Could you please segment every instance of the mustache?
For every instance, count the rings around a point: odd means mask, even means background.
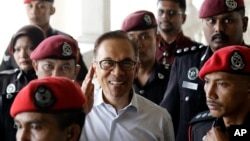
[[[207,99],[206,101],[207,105],[211,105],[209,104],[213,105],[217,105],[222,106],[224,104],[220,104],[222,103],[216,101],[216,100],[211,99]]]
[[[218,34],[216,34],[211,37],[211,39],[212,41],[218,38],[221,38],[223,40],[228,40],[229,39],[227,35],[220,33]]]

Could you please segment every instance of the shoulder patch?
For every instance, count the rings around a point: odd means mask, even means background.
[[[19,69],[9,69],[11,70],[6,70],[0,71],[0,75],[7,74],[13,74],[19,71]]]
[[[196,123],[197,122],[210,120],[214,120],[215,118],[211,116],[211,114],[209,110],[201,112],[194,116],[190,122],[188,123],[191,124]]]
[[[202,45],[197,46],[187,47],[182,49],[178,49],[175,53],[176,56],[180,56],[185,54],[189,54],[190,53],[195,52],[204,48],[206,46]]]

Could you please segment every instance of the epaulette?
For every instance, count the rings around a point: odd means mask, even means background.
[[[212,117],[210,111],[208,110],[206,111],[201,112],[194,116],[190,122],[188,123],[191,124],[192,124],[203,121],[214,120],[215,118],[216,117]]]
[[[9,69],[11,70],[6,70],[0,71],[0,75],[5,75],[3,74],[7,75],[5,74],[9,75],[7,74],[13,74],[19,71],[19,69]]]
[[[197,46],[187,47],[182,49],[178,49],[175,53],[176,56],[179,56],[191,53],[196,52],[204,48],[205,46],[204,45],[201,45]]]

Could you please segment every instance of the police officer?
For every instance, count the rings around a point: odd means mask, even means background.
[[[219,141],[221,140],[226,141],[230,140],[231,141],[250,141],[250,113],[249,109],[250,95],[250,77],[249,79],[250,69],[249,61],[250,59],[250,49],[245,46],[241,46],[233,45],[220,49],[213,54],[200,70],[199,75],[200,78],[205,81],[204,89],[206,93],[206,102],[209,108],[209,112],[204,112],[199,114],[193,118],[191,124],[189,128],[190,134],[189,132],[190,141],[207,141],[214,140]]]
[[[78,141],[81,133],[82,128],[84,124],[85,118],[85,114],[83,111],[83,106],[86,101],[84,96],[78,84],[69,79],[61,77],[49,77],[41,79],[33,80],[19,92],[12,105],[10,111],[11,116],[15,119],[15,127],[17,128],[16,139],[19,141],[24,140],[28,140],[32,141],[36,140],[43,141]]]
[[[178,49],[182,49],[188,47],[197,46],[201,44],[191,40],[189,37],[185,36],[182,30],[182,25],[185,23],[186,19],[186,13],[185,15],[186,7],[186,1],[184,0],[157,0],[157,12],[158,30],[161,36],[161,39],[158,45],[158,47],[156,53],[156,57],[158,61],[168,66],[172,65],[173,62],[175,57],[175,53]]]
[[[157,32],[157,25],[156,20],[152,12],[141,10],[139,11],[136,11],[128,15],[124,20],[122,26],[122,30],[126,31],[129,38],[137,43],[139,49],[139,53],[140,67],[133,85],[135,92],[141,95],[157,104],[161,102],[164,92],[165,92],[169,77],[169,68],[158,62],[155,57],[156,48],[160,38]]]
[[[0,81],[1,79],[0,88],[0,136],[1,140],[6,141],[15,141],[15,131],[16,131],[13,127],[13,120],[9,114],[10,107],[14,99],[19,91],[30,81],[37,78],[34,70],[32,66],[32,61],[30,58],[30,54],[38,45],[41,41],[45,39],[45,35],[41,28],[37,26],[33,25],[28,25],[19,29],[12,37],[8,47],[9,51],[14,57],[19,69],[6,70],[0,72]]]
[[[68,36],[72,38],[73,37],[68,34],[58,30],[51,27],[50,22],[50,18],[55,12],[55,7],[53,6],[54,0],[24,0],[24,3],[26,7],[26,10],[27,14],[30,24],[39,26],[45,33],[47,38],[48,37],[55,35],[63,35]],[[6,70],[15,68],[19,68],[18,67],[12,55],[6,50],[4,55],[3,58],[2,62],[0,66],[0,70]],[[78,63],[81,67],[79,73],[77,77],[77,81],[81,84],[88,70],[84,62],[79,48],[79,52],[78,55],[80,56],[78,62]]]
[[[168,87],[163,100],[160,105],[164,107],[169,111],[172,116],[173,121],[176,135],[176,141],[184,141],[188,138],[187,134],[188,126],[189,121],[198,113],[207,109],[205,94],[203,87],[205,83],[198,78],[198,73],[200,69],[209,57],[217,50],[225,46],[232,45],[240,45],[244,44],[243,38],[243,34],[247,29],[248,19],[245,15],[244,3],[243,0],[205,0],[203,3],[198,16],[202,19],[202,23],[204,34],[208,44],[208,46],[193,47],[189,49],[186,48],[180,51],[171,69],[169,83]]]

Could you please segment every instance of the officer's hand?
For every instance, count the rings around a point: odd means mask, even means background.
[[[218,126],[214,127],[213,126],[211,130],[207,132],[206,136],[203,137],[203,140],[206,141],[229,141],[229,139],[228,135],[227,135],[220,130],[222,129]]]
[[[94,100],[93,98],[94,92],[94,83],[93,85],[92,81],[94,74],[94,70],[92,64],[91,67],[89,69],[88,73],[86,75],[81,87],[83,93],[85,94],[86,100],[84,107],[85,112],[86,114],[90,112],[92,108]]]

